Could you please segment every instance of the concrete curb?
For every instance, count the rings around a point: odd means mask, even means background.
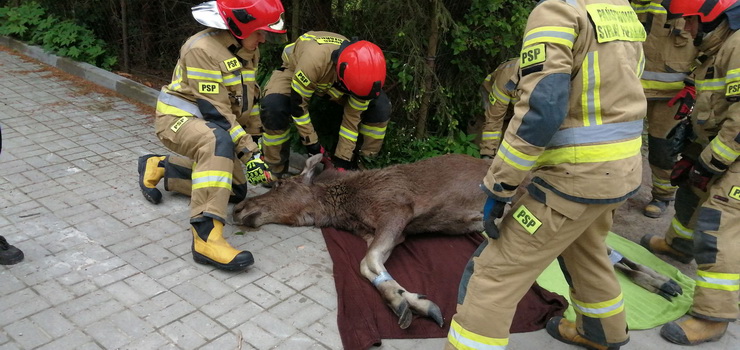
[[[75,61],[71,59],[57,56],[52,54],[37,46],[32,46],[8,37],[0,36],[0,45],[10,48],[46,64],[57,68],[67,73],[89,81],[95,84],[116,92],[126,97],[150,106],[156,106],[157,98],[159,91],[113,73],[86,63]]]

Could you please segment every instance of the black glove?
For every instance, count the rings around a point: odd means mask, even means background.
[[[356,168],[352,162],[333,156],[331,159],[331,163],[332,163],[334,168],[339,171],[353,170],[357,169]]]
[[[484,216],[484,228],[486,233],[490,238],[494,239],[498,239],[500,236],[498,228],[495,223],[495,220],[502,217],[506,202],[500,201],[489,196],[484,206],[483,212]]]
[[[325,154],[326,152],[324,148],[319,142],[313,144],[305,146],[307,153],[309,157],[318,154]]]

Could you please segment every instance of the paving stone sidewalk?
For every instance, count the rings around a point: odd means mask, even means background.
[[[145,153],[169,153],[153,135],[151,99],[157,92],[131,87],[132,82],[111,83],[112,91],[101,91],[90,82],[71,80],[52,72],[46,62],[61,67],[51,55],[7,40],[0,40],[0,123],[3,133],[3,151],[0,157],[0,233],[26,253],[24,262],[11,266],[0,266],[0,350],[19,349],[342,349],[336,322],[337,303],[331,261],[319,229],[293,228],[271,225],[239,235],[243,228],[227,225],[225,236],[236,248],[253,251],[256,261],[253,267],[243,273],[228,273],[192,262],[187,197],[165,193],[163,204],[153,205],[143,199],[137,186],[136,159]],[[540,331],[513,335],[509,349],[572,349]],[[624,349],[679,349],[663,341],[654,330],[632,332],[632,341]],[[384,340],[379,349],[442,349],[444,339]],[[735,323],[721,342],[697,347],[707,349],[737,349],[740,327]],[[88,65],[74,65],[71,71],[76,74],[100,74]],[[39,61],[8,51],[8,46],[16,48]],[[138,97],[145,105],[133,102],[122,95]],[[263,192],[262,188],[250,188],[251,194]],[[107,81],[104,73],[96,83]]]

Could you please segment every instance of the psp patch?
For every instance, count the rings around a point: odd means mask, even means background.
[[[546,59],[545,43],[541,43],[536,45],[530,46],[526,48],[521,50],[520,65],[523,68],[528,67],[536,64],[543,63]]]
[[[189,120],[189,117],[180,117],[170,128],[173,132],[177,133],[182,126]]]
[[[726,97],[739,96],[740,96],[740,82],[735,82],[727,85],[725,93]]]
[[[533,235],[541,226],[542,222],[538,219],[522,204],[513,215],[514,219],[528,232]]]
[[[736,200],[740,201],[740,186],[733,186],[728,195],[730,197]]]
[[[241,68],[242,66],[239,60],[235,57],[223,61],[223,63],[226,69],[230,72]]]
[[[219,92],[219,84],[217,83],[205,82],[199,82],[198,85],[198,92],[202,94],[218,94]]]
[[[311,83],[310,79],[300,70],[295,73],[295,77],[303,86],[308,87]]]

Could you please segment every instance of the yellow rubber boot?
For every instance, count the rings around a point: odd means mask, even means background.
[[[221,269],[231,271],[242,270],[254,263],[253,255],[248,251],[240,251],[232,247],[223,237],[223,223],[217,220],[206,218],[201,218],[200,221],[192,222],[193,242],[192,251],[194,260],[198,263],[203,264],[211,264]]]
[[[659,254],[666,255],[680,262],[685,263],[689,263],[694,258],[691,256],[680,252],[672,247],[666,242],[664,238],[649,234],[642,237],[639,244],[649,251],[655,254]]]
[[[159,182],[164,176],[165,169],[162,163],[167,156],[163,156],[150,154],[139,157],[138,163],[139,183],[140,188],[145,198],[152,203],[157,204],[161,202],[162,196],[161,192],[156,187]]]
[[[660,331],[660,335],[665,339],[673,343],[683,345],[697,345],[705,342],[718,341],[725,333],[728,326],[728,322],[720,322],[707,320],[691,316],[679,322],[671,322],[664,325]]]
[[[599,344],[585,338],[578,333],[575,323],[569,321],[561,316],[557,316],[552,318],[547,322],[546,331],[554,338],[564,343],[579,346],[591,350],[618,350],[620,346],[612,347]]]

